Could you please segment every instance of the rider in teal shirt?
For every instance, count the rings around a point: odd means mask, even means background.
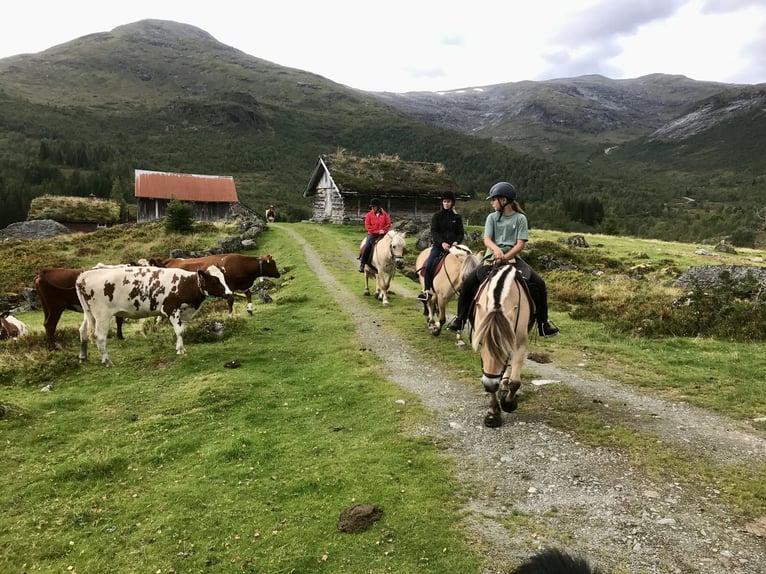
[[[548,315],[547,290],[544,280],[528,264],[518,257],[528,240],[528,225],[526,217],[516,200],[516,188],[508,182],[498,182],[491,188],[487,199],[491,201],[494,211],[485,219],[484,243],[487,248],[485,259],[494,263],[503,260],[513,262],[527,282],[535,307],[535,315],[539,334],[544,337],[556,336],[560,330],[550,322]],[[459,295],[457,316],[449,323],[448,329],[458,332],[463,330],[473,300],[482,282],[492,269],[491,265],[483,265],[478,267],[464,279]]]

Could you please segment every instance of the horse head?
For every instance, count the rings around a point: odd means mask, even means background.
[[[395,265],[397,269],[402,269],[405,263],[404,258],[405,249],[406,245],[405,240],[405,233],[398,231],[389,231],[388,235],[389,235],[391,241],[390,246],[390,251]]]

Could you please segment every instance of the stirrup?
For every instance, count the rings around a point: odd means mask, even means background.
[[[450,321],[451,322],[447,325],[447,329],[454,332],[461,332],[464,327],[464,321],[460,317],[456,316]]]
[[[538,324],[538,332],[540,336],[545,337],[552,337],[557,335],[561,331],[549,320]]]

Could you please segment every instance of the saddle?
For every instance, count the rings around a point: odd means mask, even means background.
[[[493,276],[496,274],[499,269],[508,265],[514,265],[514,263],[507,261],[504,261],[493,264],[491,270],[481,282],[471,302],[468,315],[469,321],[474,324],[476,306],[479,299],[484,292]],[[531,308],[529,328],[535,324],[536,308],[534,300],[529,289],[528,283],[519,269],[514,276],[514,280],[519,283],[529,302]]]
[[[369,248],[369,254],[365,263],[372,269],[377,273],[377,269],[375,267],[372,263],[373,255],[376,248],[377,244],[385,235],[378,235],[373,238],[372,243]],[[363,244],[359,251],[359,257],[360,261],[364,259],[365,253],[365,245]]]
[[[444,264],[446,257],[449,252],[447,251],[441,254],[437,260],[434,267],[433,276],[435,277],[440,271]],[[420,276],[425,276],[425,271],[426,267],[425,264],[416,271]]]

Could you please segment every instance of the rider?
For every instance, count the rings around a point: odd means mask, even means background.
[[[559,331],[548,318],[547,291],[544,280],[526,263],[518,257],[528,240],[528,225],[526,216],[516,200],[517,191],[513,185],[507,182],[499,182],[492,186],[486,199],[491,201],[494,212],[488,215],[485,221],[484,236],[484,245],[488,248],[485,260],[490,259],[494,262],[506,261],[514,263],[526,280],[536,308],[535,313],[540,336],[549,337],[557,335]],[[448,326],[450,330],[458,332],[464,328],[472,302],[479,287],[492,268],[491,264],[478,267],[464,279],[458,300],[458,313]]]
[[[388,232],[391,226],[391,221],[387,212],[382,209],[381,201],[377,198],[372,198],[370,202],[370,209],[366,215],[364,222],[367,233],[366,239],[360,259],[359,272],[363,273],[366,264],[370,262],[372,247],[376,241]]]
[[[442,255],[448,251],[450,247],[462,243],[464,239],[465,233],[462,217],[454,210],[455,200],[455,194],[448,190],[441,193],[442,206],[440,210],[433,215],[431,220],[430,231],[432,239],[432,245],[430,253],[424,267],[424,290],[417,298],[426,303],[433,293],[434,268]]]

